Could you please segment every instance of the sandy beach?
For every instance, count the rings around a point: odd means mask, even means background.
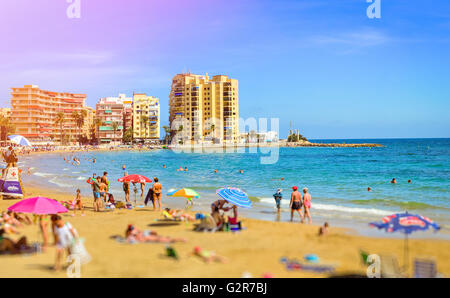
[[[250,219],[242,219],[243,225],[246,229],[238,233],[226,232],[206,233],[193,231],[193,223],[184,223],[169,225],[155,221],[163,216],[149,207],[96,213],[92,212],[92,198],[83,197],[87,214],[83,218],[79,213],[74,217],[63,213],[63,219],[70,222],[77,230],[80,236],[85,239],[86,248],[92,257],[92,261],[82,267],[81,277],[241,277],[244,272],[249,272],[254,277],[260,277],[267,272],[274,277],[327,277],[327,274],[319,274],[306,271],[288,271],[280,261],[281,257],[302,260],[304,255],[313,253],[319,256],[321,265],[333,265],[336,269],[336,274],[365,274],[367,268],[361,263],[360,249],[368,252],[396,256],[402,266],[403,258],[404,240],[400,239],[371,238],[357,235],[350,230],[331,227],[329,234],[324,237],[317,236],[318,226],[284,222],[273,222]],[[28,256],[0,256],[0,277],[66,277],[66,271],[55,272],[51,270],[55,257],[55,247],[49,247],[44,253]],[[172,245],[179,255],[179,261],[165,256],[165,244],[127,244],[115,242],[110,236],[123,235],[128,224],[135,224],[138,228],[155,230],[161,235],[187,238],[187,243],[177,243]],[[437,260],[438,272],[446,276],[450,276],[450,242],[443,240],[414,239],[409,241],[410,253],[410,265],[417,256]],[[228,258],[228,263],[206,263],[197,257],[190,255],[196,245]],[[72,200],[72,195],[61,193],[53,193],[47,189],[26,187],[26,197],[41,195],[60,200]],[[27,235],[29,242],[42,241],[36,224],[21,228],[21,235]],[[16,201],[8,200],[0,200],[0,210],[5,210]],[[163,203],[170,206],[170,202],[167,198]],[[408,274],[412,274],[411,264]]]

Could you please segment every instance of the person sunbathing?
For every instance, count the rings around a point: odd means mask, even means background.
[[[174,238],[163,236],[158,235],[157,232],[148,230],[142,231],[132,225],[129,225],[125,233],[125,237],[128,243],[147,243],[145,242],[163,243],[186,242],[186,239],[182,238]]]
[[[200,257],[201,259],[207,263],[214,262],[212,261],[223,263],[224,263],[228,260],[224,257],[216,255],[214,251],[209,251],[205,250],[198,246],[197,245],[194,249],[193,255]]]
[[[30,248],[27,243],[27,238],[24,236],[20,238],[17,242],[15,242],[9,238],[3,236],[7,233],[4,229],[0,229],[0,253],[2,253],[19,254],[22,250],[26,250]]]
[[[184,220],[191,221],[195,221],[195,217],[187,213],[184,213],[183,210],[178,209],[178,210],[167,208],[165,208],[165,212],[163,212],[163,214],[166,218],[184,221]]]

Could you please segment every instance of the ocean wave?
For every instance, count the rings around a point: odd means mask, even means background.
[[[40,177],[48,177],[55,176],[55,174],[47,173],[36,172],[32,174]]]
[[[51,179],[50,178],[49,182],[56,185],[60,187],[69,188],[67,187],[72,187],[74,186],[70,184],[66,184],[57,180],[57,177],[55,177]]]
[[[363,213],[373,215],[377,215],[382,216],[389,215],[393,213],[392,211],[378,209],[372,208],[364,208],[352,207],[342,206],[330,204],[321,204],[313,202],[311,209],[331,211],[336,211],[348,213]],[[275,205],[275,200],[272,198],[261,198],[259,202],[263,203]],[[287,199],[283,199],[281,202],[281,206],[288,206],[291,201]]]
[[[387,199],[369,199],[367,200],[353,200],[349,201],[353,204],[364,205],[382,205],[387,206],[400,207],[403,209],[413,210],[420,209],[449,209],[441,206],[431,205],[426,203],[413,201],[408,202],[391,200]]]

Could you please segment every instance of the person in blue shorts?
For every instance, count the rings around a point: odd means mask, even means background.
[[[275,194],[273,196],[275,200],[276,204],[276,206],[278,214],[281,212],[281,207],[282,193],[282,189],[279,188]]]

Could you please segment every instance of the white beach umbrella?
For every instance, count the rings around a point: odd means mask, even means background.
[[[8,136],[8,137],[11,141],[12,142],[19,145],[24,146],[32,146],[30,142],[24,137],[20,135],[10,135],[12,136]]]

